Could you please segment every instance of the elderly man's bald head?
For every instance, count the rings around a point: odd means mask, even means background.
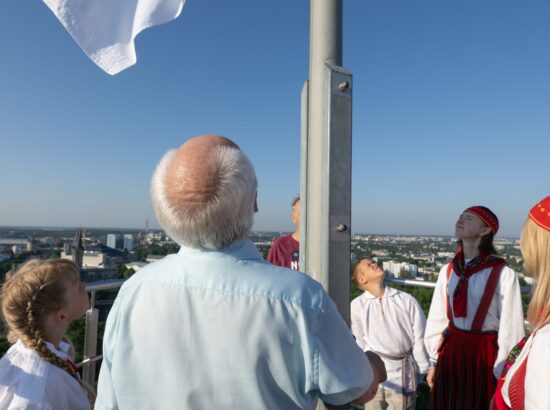
[[[214,153],[221,147],[240,148],[228,138],[215,135],[201,135],[185,142],[173,154],[167,167],[164,183],[165,187],[165,194],[169,202],[175,207],[186,206],[202,206],[216,195],[221,176],[219,163],[216,159]]]
[[[227,138],[215,135],[201,135],[187,141],[177,149],[167,153],[157,168],[153,177],[152,190],[153,202],[159,220],[167,232],[178,242],[196,247],[210,247],[219,248],[227,245],[233,241],[248,235],[252,226],[252,217],[249,213],[253,213],[256,189],[256,179],[252,165],[236,144]]]

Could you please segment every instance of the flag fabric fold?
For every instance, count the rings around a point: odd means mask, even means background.
[[[137,62],[134,41],[135,37],[146,28],[166,23],[178,17],[183,7],[184,0],[44,0],[45,3],[68,31],[86,54],[101,68],[109,74],[114,75],[131,66]]]

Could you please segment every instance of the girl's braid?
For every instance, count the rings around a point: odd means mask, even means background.
[[[34,314],[37,302],[37,300],[44,285],[37,287],[33,287],[34,293],[30,300],[28,301],[26,310],[27,316],[27,322],[30,333],[29,341],[32,348],[45,360],[63,369],[73,376],[74,373],[67,363],[52,352],[45,343],[42,332],[37,325],[37,321]]]

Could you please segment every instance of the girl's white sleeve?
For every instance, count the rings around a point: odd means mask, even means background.
[[[506,267],[502,270],[497,290],[499,298],[500,315],[498,335],[498,352],[494,367],[494,376],[499,379],[506,358],[509,352],[525,335],[522,303],[519,283],[515,273],[510,267]]]
[[[429,365],[429,361],[424,342],[424,336],[426,324],[426,319],[421,307],[417,300],[411,296],[411,316],[413,335],[413,356],[419,368],[420,375],[428,372]]]
[[[436,285],[433,296],[427,320],[424,338],[425,345],[432,368],[436,364],[438,355],[437,352],[440,342],[443,330],[447,327],[448,321],[446,309],[447,303],[446,299],[447,287],[447,264],[441,268]]]

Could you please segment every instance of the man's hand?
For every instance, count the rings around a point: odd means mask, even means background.
[[[435,373],[435,367],[430,367],[427,374],[426,380],[430,390],[433,390],[434,381]]]
[[[373,399],[376,394],[378,387],[379,383],[383,382],[387,379],[387,375],[384,363],[381,359],[376,353],[369,351],[365,352],[373,371],[373,379],[371,384],[365,393],[354,401],[354,402],[359,404],[363,404]]]
[[[375,371],[375,374],[378,378],[377,384],[381,383],[387,380],[387,375],[385,365],[380,356],[375,353],[371,351],[365,352],[371,365]]]

